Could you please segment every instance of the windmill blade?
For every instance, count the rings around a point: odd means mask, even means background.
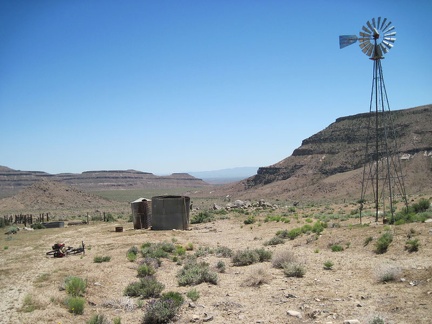
[[[386,31],[387,29],[391,24],[391,21],[389,21],[385,27],[381,28],[384,32],[385,29]]]
[[[362,30],[369,34],[369,35],[373,33],[372,32],[364,26],[362,26]]]
[[[371,37],[371,35],[363,32],[358,32],[360,33],[358,34],[364,38],[366,38],[370,39]]]
[[[362,43],[359,45],[361,49],[365,54],[367,50],[365,52],[365,49],[364,51],[365,47],[369,46],[367,45],[371,43],[364,43],[366,42]]]
[[[382,31],[383,27],[385,24],[387,20],[387,18],[384,18],[383,22],[382,22],[381,26],[379,26]]]
[[[363,53],[365,53],[367,56],[368,51],[373,48],[373,45],[371,43],[367,43],[362,49]]]
[[[390,43],[389,43],[385,40],[382,40],[384,41],[380,44],[383,44],[389,51],[394,45]]]
[[[374,50],[375,46],[371,44],[370,43],[370,48],[369,46],[366,54],[369,56],[371,56]]]
[[[357,43],[358,37],[355,35],[342,35],[340,36],[339,37],[339,41],[340,49],[344,48],[345,47],[354,44],[356,41]]]
[[[380,29],[380,25],[381,17],[378,17],[377,28]]]
[[[385,37],[384,40],[388,42],[394,43],[396,39],[397,38],[389,38]]]
[[[384,37],[391,37],[396,35],[396,32],[392,32],[392,33],[385,34]]]
[[[367,25],[370,29],[371,30],[373,31],[374,27],[371,25],[370,21],[367,21],[366,25],[367,23]]]
[[[393,26],[388,29],[383,29],[383,33],[387,33],[395,29],[395,27]]]
[[[382,52],[387,53],[388,53],[388,50],[386,46],[385,47],[383,43],[382,43],[378,46],[380,46]]]
[[[375,18],[372,18],[372,24],[374,28],[377,28],[377,26],[375,22]]]

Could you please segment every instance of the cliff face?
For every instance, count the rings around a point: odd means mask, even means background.
[[[5,167],[0,167],[0,197],[8,196],[13,194],[24,188],[29,186],[41,180],[49,180],[58,182],[75,187],[81,190],[91,191],[98,190],[125,189],[139,189],[143,188],[148,189],[171,188],[182,187],[201,187],[209,185],[200,179],[192,177],[188,174],[176,173],[169,176],[157,176],[151,173],[132,170],[91,171],[84,172],[79,174],[67,173],[57,174],[53,174],[37,171],[23,171],[15,170]]]
[[[260,167],[256,175],[242,182],[244,189],[254,191],[260,188],[271,187],[274,193],[286,192],[315,185],[327,178],[361,169],[365,162],[365,149],[368,136],[370,144],[374,137],[369,127],[370,117],[369,112],[357,115],[339,118],[325,129],[304,140],[301,146],[294,151],[291,156],[273,165],[266,167]],[[393,127],[389,128],[379,127],[378,132],[381,136],[394,136],[401,155],[408,157],[406,165],[410,170],[410,165],[414,158],[425,157],[424,167],[417,167],[419,172],[425,172],[425,179],[431,178],[432,171],[429,166],[432,162],[432,105],[390,112]],[[408,171],[407,177],[413,175],[414,170]],[[432,184],[424,184],[427,188],[432,188]],[[390,134],[391,129],[395,132]],[[277,183],[281,184],[278,189]]]

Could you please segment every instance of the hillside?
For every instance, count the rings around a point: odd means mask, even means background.
[[[339,118],[333,123],[321,131],[304,140],[301,146],[295,150],[292,155],[279,162],[267,167],[260,167],[256,175],[235,184],[225,186],[219,190],[245,198],[274,197],[298,200],[316,200],[334,198],[344,199],[358,197],[360,193],[367,126],[369,119],[369,113]],[[400,152],[409,158],[403,161],[403,165],[405,176],[405,186],[408,194],[428,193],[432,192],[432,105],[418,107],[391,112],[400,147]]]

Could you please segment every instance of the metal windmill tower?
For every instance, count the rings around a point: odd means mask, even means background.
[[[407,200],[403,178],[396,133],[393,123],[385,86],[381,62],[384,56],[394,45],[396,33],[393,24],[385,18],[378,17],[366,22],[358,36],[354,35],[343,35],[339,37],[340,49],[359,41],[360,49],[373,61],[373,78],[370,101],[370,107],[367,133],[360,205],[360,222],[367,191],[372,191],[374,200],[376,221],[378,221],[379,211],[383,212],[384,218],[388,210],[391,214],[390,222],[394,222],[394,197],[399,194],[407,207]]]

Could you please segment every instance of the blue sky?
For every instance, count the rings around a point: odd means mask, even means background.
[[[373,17],[388,17],[396,27],[397,41],[382,63],[391,111],[432,103],[432,4],[431,0],[417,1],[326,1],[182,0],[162,1],[61,0],[13,1],[0,0],[0,165],[21,170],[36,170],[54,173],[94,170],[133,169],[160,174],[189,171],[201,171],[248,166],[269,166],[291,155],[304,139],[323,129],[340,117],[368,111],[372,78],[372,63],[356,44],[340,50],[337,37],[342,34],[357,34],[365,23]]]

